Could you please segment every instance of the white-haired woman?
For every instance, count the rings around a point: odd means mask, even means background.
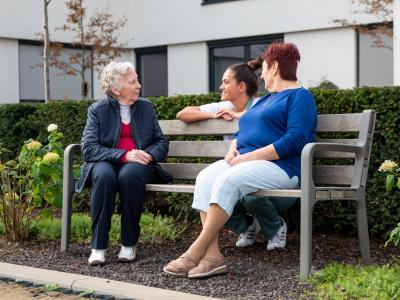
[[[105,252],[108,242],[108,235],[111,225],[111,218],[115,208],[115,194],[119,191],[121,214],[121,249],[118,255],[118,261],[133,261],[136,257],[136,246],[140,233],[139,223],[142,211],[145,194],[145,184],[153,182],[165,182],[172,181],[172,177],[164,171],[157,163],[166,157],[169,145],[160,128],[152,103],[145,99],[139,97],[141,86],[134,68],[130,62],[111,62],[104,69],[101,76],[101,85],[107,97],[89,106],[86,125],[82,136],[81,147],[84,161],[81,171],[81,177],[77,185],[78,192],[87,186],[91,186],[91,206],[92,228],[91,254],[87,262],[91,265],[105,264]]]

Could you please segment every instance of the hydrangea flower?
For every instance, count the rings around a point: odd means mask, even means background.
[[[43,163],[48,164],[48,165],[53,163],[59,160],[60,156],[56,153],[50,152],[46,154],[43,157]]]
[[[398,168],[398,164],[396,162],[389,160],[385,160],[380,166],[378,170],[380,172],[389,172]]]
[[[47,128],[48,133],[49,132],[52,132],[58,129],[58,126],[55,124],[49,124]]]
[[[42,146],[42,144],[38,141],[33,140],[32,142],[31,140],[31,142],[27,144],[27,149],[31,151],[35,151],[39,150]]]

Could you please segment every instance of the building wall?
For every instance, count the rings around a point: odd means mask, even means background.
[[[295,32],[338,27],[332,20],[337,19],[344,19],[377,22],[377,19],[370,16],[357,15],[350,13],[356,9],[349,0],[304,0],[300,1],[286,0],[277,1],[257,0],[247,0],[227,2],[209,5],[201,5],[202,0],[133,0],[133,9],[131,13],[134,18],[132,32],[134,39],[133,43],[135,47],[144,47],[187,43],[232,38],[281,33]]]
[[[19,71],[18,62],[19,64],[18,55],[18,41],[14,40],[4,39],[0,38],[0,103],[18,103],[20,98],[19,95]]]
[[[353,88],[356,84],[356,34],[352,28],[341,28],[339,29],[331,29],[291,33],[285,34],[285,41],[294,43],[298,46],[301,56],[301,61],[298,70],[299,81],[306,87],[312,87],[317,85],[324,80],[329,80],[341,88]]]
[[[186,94],[196,94],[207,93],[209,89],[208,86],[208,49],[207,44],[203,42],[204,43],[198,43],[178,45],[172,45],[168,47],[168,95]]]

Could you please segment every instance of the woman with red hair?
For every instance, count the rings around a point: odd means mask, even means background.
[[[305,144],[315,141],[317,118],[317,111],[314,99],[311,93],[298,84],[296,74],[297,66],[300,59],[299,51],[294,44],[277,42],[270,45],[263,54],[262,69],[262,77],[269,92],[258,100],[239,120],[239,129],[224,159],[213,163],[199,173],[196,182],[192,207],[200,212],[203,228],[198,237],[183,255],[167,264],[163,270],[170,275],[198,278],[227,272],[227,267],[218,245],[218,233],[229,219],[239,199],[260,189],[287,189],[296,188],[300,181],[300,162],[301,152]],[[241,232],[245,232],[251,224],[251,219],[242,218]],[[258,215],[254,215],[259,222],[263,224]],[[279,230],[283,222],[274,235],[280,235]]]

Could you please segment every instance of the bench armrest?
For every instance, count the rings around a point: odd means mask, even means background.
[[[313,187],[315,186],[313,180],[312,176],[313,164],[314,152],[327,151],[346,152],[355,154],[355,161],[362,160],[363,158],[364,147],[360,145],[353,145],[334,143],[322,143],[317,142],[306,144],[302,151],[301,158],[301,181],[305,186],[310,185]]]

